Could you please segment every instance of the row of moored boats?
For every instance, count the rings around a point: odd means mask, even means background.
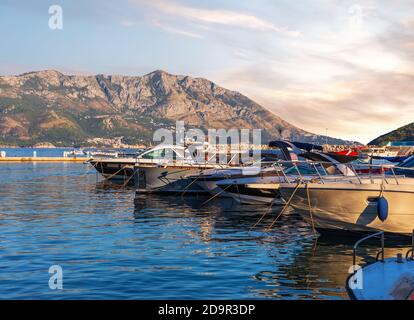
[[[380,236],[386,234],[393,237],[412,237],[414,226],[414,156],[407,157],[399,164],[376,164],[372,159],[362,160],[357,155],[344,152],[325,152],[322,147],[304,143],[284,141],[271,141],[268,149],[260,150],[260,156],[244,162],[240,161],[242,152],[213,152],[208,144],[162,145],[144,151],[132,157],[95,157],[88,162],[107,179],[120,181],[125,184],[135,184],[138,193],[147,192],[158,192],[179,194],[208,193],[213,198],[224,197],[231,198],[243,205],[257,205],[282,206],[281,212],[288,207],[292,208],[304,218],[317,232],[338,235],[355,235],[364,234]],[[366,281],[373,281],[363,289],[356,286],[357,272],[346,283],[352,298],[382,298],[386,299],[399,298],[410,299],[414,298],[414,266],[412,250],[406,256],[388,259],[379,259],[376,264],[368,266],[365,271]],[[249,150],[250,154],[259,154],[254,150]]]

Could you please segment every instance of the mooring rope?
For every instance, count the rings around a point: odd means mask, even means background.
[[[199,175],[189,184],[185,187],[181,194],[181,197],[183,197],[187,191],[197,180],[203,176],[203,171],[201,170]]]
[[[384,185],[385,173],[381,165],[382,177],[380,188],[380,191],[379,198],[382,197],[384,189]]]
[[[294,196],[299,188],[300,185],[302,181],[302,179],[300,179],[297,184],[293,192],[288,201],[285,205],[280,212],[272,222],[264,231],[267,232],[270,230],[280,217],[285,211],[290,204]]]
[[[110,179],[114,176],[118,174],[120,171],[125,169],[126,167],[127,166],[122,166],[120,169],[113,174],[108,177],[105,177],[104,175],[105,180],[109,180]]]
[[[134,169],[132,174],[128,179],[123,185],[124,188],[134,176],[136,172],[136,169]]]
[[[96,165],[99,163],[97,161],[95,164],[91,164],[89,161],[85,161],[84,164],[86,164],[86,163],[90,165],[87,170],[82,176],[86,176],[90,171],[93,167],[94,168],[96,169]]]
[[[272,201],[270,204],[270,205],[267,211],[265,211],[265,212],[259,219],[249,230],[250,231],[252,231],[264,218],[267,214],[269,214],[275,201]]]
[[[217,197],[222,193],[232,186],[230,183],[229,185],[218,193],[213,196],[201,204],[201,208],[203,206],[210,201]]]
[[[309,182],[307,182],[306,185],[307,196],[309,211],[311,222],[313,233],[316,234],[316,231],[313,216],[312,206],[311,206],[309,190],[309,185],[308,187]]]
[[[235,183],[238,195],[240,205],[242,203],[241,198],[241,197],[239,189],[238,183]]]

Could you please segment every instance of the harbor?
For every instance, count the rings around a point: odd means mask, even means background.
[[[127,304],[149,319],[186,319],[226,317],[256,319],[286,311],[291,315],[315,307],[319,315],[332,300],[354,315],[361,304],[350,301],[414,301],[414,68],[414,6],[412,1],[279,1],[199,1],[185,0],[63,1],[55,2],[26,0],[21,2],[0,1],[3,43],[0,72],[0,300],[100,300],[90,304],[93,314],[113,307],[109,300],[136,300]],[[12,312],[31,308],[18,308],[11,302]],[[79,314],[72,301],[68,309]],[[308,300],[302,309],[297,300]],[[366,310],[382,312],[367,305]]]
[[[297,216],[283,216],[271,233],[263,234],[260,230],[248,231],[266,209],[252,206],[237,209],[231,201],[216,201],[199,208],[206,197],[186,196],[183,201],[180,196],[146,195],[136,197],[134,187],[121,188],[108,183],[96,182],[95,172],[84,163],[4,163],[0,168],[2,206],[0,231],[1,243],[6,249],[2,250],[0,263],[3,278],[15,280],[0,282],[3,299],[127,299],[132,296],[137,299],[348,299],[344,285],[349,267],[352,263],[352,243],[334,243],[324,240],[316,240],[310,227]],[[47,271],[51,264],[61,264],[65,273],[64,291],[53,291],[43,284],[49,279]],[[376,254],[375,248],[368,248],[366,253]],[[389,254],[393,256],[397,249],[391,248]]]
[[[88,158],[78,157],[68,158],[70,157],[39,157],[35,156],[37,157],[0,157],[0,161],[3,162],[83,162],[89,160]]]
[[[22,279],[13,285],[6,283],[0,285],[6,298],[17,299],[76,299],[81,297],[90,299],[127,298],[132,295],[136,298],[189,299],[349,299],[348,279],[353,262],[354,243],[363,234],[358,231],[355,238],[338,232],[345,227],[337,222],[338,231],[336,235],[323,232],[324,225],[317,225],[318,213],[315,206],[312,220],[308,216],[307,199],[305,208],[291,200],[292,192],[284,196],[286,177],[303,177],[305,167],[317,165],[314,161],[324,153],[313,145],[307,152],[307,161],[287,159],[294,157],[291,141],[275,141],[265,154],[281,157],[262,164],[261,174],[241,175],[240,166],[219,167],[203,163],[196,166],[189,159],[175,162],[144,156],[165,146],[138,152],[132,161],[121,152],[114,154],[100,152],[97,158],[79,162],[3,162],[0,168],[2,184],[0,195],[4,201],[1,211],[3,223],[0,228],[2,241],[8,249],[2,255],[3,276],[10,277],[14,274],[22,274]],[[51,261],[64,266],[66,274],[65,289],[58,295],[42,287],[42,265]],[[411,246],[408,237],[404,241],[390,242],[384,251],[384,258],[396,257],[398,253],[410,250]],[[363,264],[375,263],[378,249],[369,243],[363,247]],[[100,170],[96,163],[104,162],[130,164],[129,171],[121,165],[109,172]],[[300,166],[300,171],[274,175],[275,164],[291,167],[292,163]],[[150,180],[149,173],[159,167],[164,173],[161,186]],[[46,149],[36,153],[47,158],[57,158],[65,150]],[[172,175],[176,171],[179,164],[180,179],[165,174],[167,166],[173,168]],[[23,262],[29,259],[35,267],[29,270],[24,264],[9,263],[16,259]],[[367,234],[374,234],[384,224],[380,222],[373,225]],[[20,158],[34,151],[28,149],[18,149]],[[132,179],[147,174],[146,185]],[[314,172],[328,171],[335,161],[330,164]],[[363,178],[363,167],[354,168]],[[392,184],[393,174],[389,176],[387,190]],[[195,192],[190,192],[192,185],[199,184]],[[370,215],[378,216],[376,206]],[[391,213],[388,222],[398,218]],[[327,175],[322,186],[332,179]],[[30,274],[30,281],[24,279],[24,274]],[[381,180],[383,171],[375,175]],[[281,195],[284,201],[274,202]],[[189,168],[181,175],[185,164]],[[392,200],[385,192],[385,199]],[[188,178],[184,185],[179,182]],[[307,144],[298,144],[302,149]],[[140,175],[133,172],[143,170]]]

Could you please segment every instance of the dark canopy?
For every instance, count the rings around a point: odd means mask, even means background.
[[[277,140],[273,141],[270,141],[268,145],[270,147],[284,148],[294,148],[294,145],[291,143],[287,141]]]
[[[298,142],[292,142],[280,140],[276,140],[274,141],[270,141],[268,145],[270,147],[287,148],[291,147],[290,148],[294,149],[296,146],[296,148],[308,151],[315,150],[323,151],[323,147],[318,145],[308,143]]]
[[[297,147],[297,148],[302,149],[308,151],[316,150],[323,151],[323,147],[318,145],[308,143],[298,142],[293,142],[291,143]]]
[[[332,153],[323,153],[307,152],[300,155],[305,158],[313,161],[328,162],[332,162],[332,160],[334,160],[340,163],[348,163],[357,159],[359,157],[355,156],[349,156]]]
[[[290,142],[288,141],[276,140],[274,141],[270,141],[269,143],[269,147],[274,148],[279,148],[282,152],[284,156],[285,159],[282,160],[292,160],[292,158],[291,153],[290,153],[288,148],[290,148],[294,150],[297,147]]]

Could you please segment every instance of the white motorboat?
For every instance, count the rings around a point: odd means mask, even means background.
[[[199,176],[204,170],[229,168],[237,164],[240,152],[233,152],[229,153],[219,151],[217,152],[209,150],[203,145],[195,146],[191,148],[179,148],[172,146],[165,146],[165,150],[160,151],[162,158],[158,158],[154,163],[145,162],[138,159],[133,169],[134,175],[133,179],[138,189],[138,192],[148,191],[155,192],[185,192],[205,192],[207,191],[194,182],[191,176]],[[163,157],[166,152],[170,152],[170,157]]]
[[[264,168],[256,167],[245,167],[243,168],[237,168],[215,169],[206,170],[197,175],[194,175],[190,177],[198,186],[213,195],[223,197],[230,197],[243,204],[251,204],[280,203],[280,198],[276,188],[266,188],[270,185],[276,184],[281,181],[277,173],[278,169],[274,167],[268,167]],[[263,188],[258,186],[263,184]]]
[[[351,299],[358,300],[414,300],[414,256],[413,252],[414,246],[414,231],[412,234],[412,248],[406,252],[405,257],[400,251],[395,257],[389,258],[384,258],[384,232],[379,232],[368,236],[358,241],[355,245],[353,251],[353,261],[352,272],[346,281],[346,289]],[[365,241],[375,237],[381,237],[381,249],[377,256],[376,262],[367,265],[362,268],[356,265],[356,252],[360,244]]]
[[[279,188],[282,198],[287,199],[289,204],[317,229],[324,233],[369,233],[380,231],[398,235],[410,235],[414,227],[414,179],[395,175],[393,167],[389,167],[391,174],[375,175],[366,175],[362,176],[357,174],[324,176],[310,178],[300,176],[280,184]]]
[[[338,173],[347,174],[353,174],[353,171],[328,154],[321,152],[310,152],[295,154],[296,158],[309,159],[307,160],[280,160],[271,164],[263,162],[251,167],[204,171],[200,176],[193,177],[201,187],[213,194],[232,198],[238,202],[245,204],[282,204],[286,202],[280,197],[279,184],[285,182],[291,175],[293,180],[300,175],[305,175],[309,179],[320,176]],[[342,157],[341,160],[346,161],[347,157]],[[324,162],[314,162],[313,159]],[[261,164],[265,168],[260,168]],[[288,156],[290,159],[295,157]]]
[[[136,155],[120,156],[117,155],[112,157],[105,156],[103,157],[97,156],[88,161],[93,167],[107,179],[110,180],[133,181],[134,168],[141,165],[145,165],[149,167],[154,167],[158,165],[164,165],[168,163],[193,164],[197,164],[199,162],[206,162],[204,161],[200,161],[199,155],[197,154],[198,150],[206,151],[204,146],[198,147],[191,147],[187,145],[159,145],[155,147],[148,149]]]

